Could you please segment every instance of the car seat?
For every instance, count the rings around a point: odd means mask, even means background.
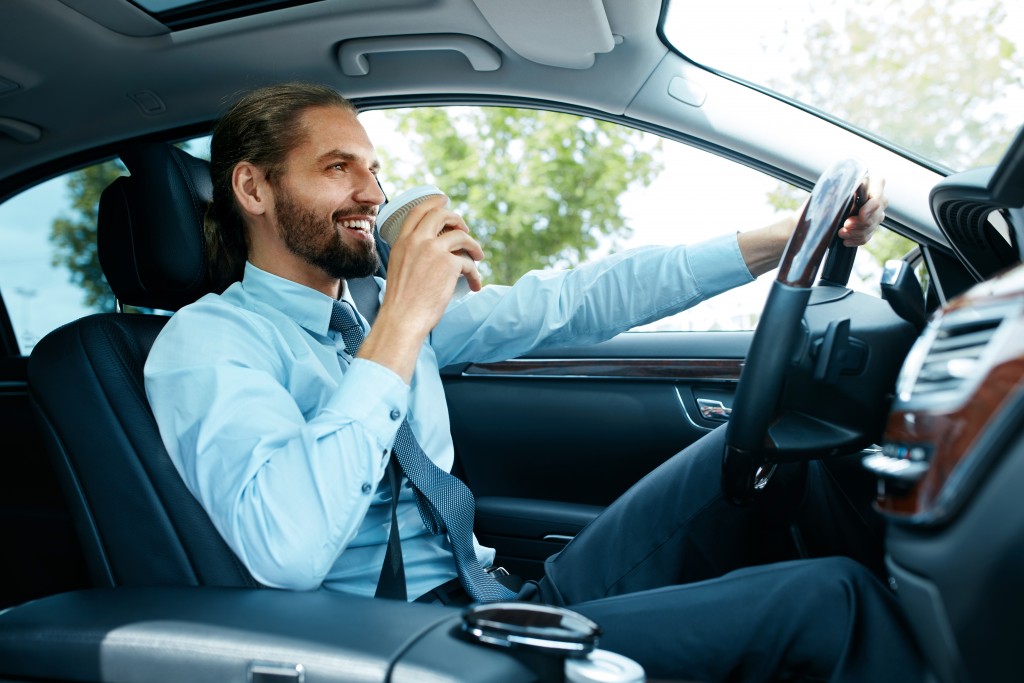
[[[116,312],[90,315],[50,332],[35,346],[28,363],[29,396],[41,426],[43,438],[68,502],[95,586],[186,585],[251,586],[258,585],[220,537],[209,518],[181,480],[164,447],[144,393],[143,368],[150,347],[169,317],[161,314]],[[210,291],[202,233],[203,215],[212,190],[208,163],[166,143],[143,144],[120,154],[132,176],[117,178],[101,195],[98,223],[98,245],[101,267],[119,304],[173,312]]]

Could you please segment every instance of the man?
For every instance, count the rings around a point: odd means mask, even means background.
[[[495,551],[478,545],[447,496],[463,496],[448,474],[455,456],[438,368],[451,362],[500,360],[542,347],[597,341],[690,306],[774,267],[792,228],[792,220],[696,246],[637,250],[563,273],[530,273],[513,287],[482,287],[474,262],[484,255],[462,219],[436,199],[412,208],[392,249],[382,303],[372,328],[350,312],[347,280],[372,274],[378,263],[372,233],[377,206],[382,203],[376,154],[352,107],[329,87],[287,83],[246,94],[217,124],[210,148],[214,193],[207,229],[212,261],[227,288],[177,312],[158,339],[146,364],[146,387],[163,439],[178,469],[229,545],[261,583],[295,590],[329,589],[370,596],[395,580],[408,600],[447,594],[460,585],[476,600],[515,597],[570,605],[603,625],[602,646],[638,659],[652,676],[720,680],[772,680],[782,677],[845,680],[916,680],[919,664],[892,596],[860,565],[838,558],[751,567],[743,545],[753,513],[722,503],[718,480],[722,432],[716,432],[638,484],[550,561],[544,579],[515,595],[486,572]],[[879,189],[839,233],[850,243],[862,244],[881,221],[885,202]],[[475,293],[450,304],[457,277],[464,275]],[[399,539],[404,576],[397,574],[390,542]],[[404,472],[397,504],[391,498]]]

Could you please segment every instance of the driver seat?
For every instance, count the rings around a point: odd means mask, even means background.
[[[28,368],[29,395],[68,504],[95,586],[186,586],[205,585],[251,587],[259,585],[218,534],[203,508],[187,489],[166,452],[144,392],[143,369],[150,348],[169,317],[152,313],[99,313],[75,321],[46,335],[32,351]],[[211,291],[202,233],[205,208],[213,192],[208,163],[165,143],[150,143],[129,149],[120,155],[132,176],[117,178],[101,195],[98,223],[98,245],[101,267],[119,303],[140,308],[174,311]]]

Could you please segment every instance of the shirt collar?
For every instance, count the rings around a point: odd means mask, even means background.
[[[299,325],[313,333],[323,336],[328,334],[334,299],[316,290],[265,271],[246,261],[241,285],[246,294],[263,303],[272,307],[293,320]],[[350,294],[347,282],[342,281],[342,298],[355,306]]]

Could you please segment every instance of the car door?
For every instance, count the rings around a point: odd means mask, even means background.
[[[724,423],[752,332],[629,332],[601,344],[533,354],[499,363],[466,365],[446,368],[443,374],[459,462],[478,499],[477,532],[481,542],[497,547],[501,564],[526,576],[538,576],[543,559],[557,551],[606,505],[672,455]]]

